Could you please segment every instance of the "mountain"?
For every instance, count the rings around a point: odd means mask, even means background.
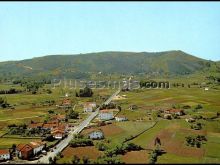
[[[206,67],[207,67],[208,63],[212,63],[212,61],[208,61],[188,54],[182,51],[176,51],[154,52],[103,52],[82,54],[72,55],[51,55],[18,61],[0,62],[0,75],[3,76],[44,76],[56,76],[60,77],[65,76],[70,76],[78,78],[82,77],[87,76],[91,73],[96,73],[100,72],[105,73],[133,74],[144,73],[150,73],[167,74],[180,75],[193,73]]]

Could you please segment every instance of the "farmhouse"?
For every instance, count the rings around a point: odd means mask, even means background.
[[[47,143],[41,142],[30,142],[30,144],[33,149],[33,155],[36,155],[42,151],[45,147],[45,144]]]
[[[125,116],[119,115],[121,116],[117,116],[116,115],[115,120],[120,122],[121,121],[127,121],[128,120],[126,116]]]
[[[105,109],[106,110],[102,110],[99,112],[99,116],[98,116],[100,120],[109,120],[114,118],[113,113],[113,111]]]
[[[65,132],[59,129],[56,129],[51,132],[51,133],[55,139],[61,139],[65,136]]]
[[[44,123],[30,123],[27,128],[30,129],[42,128],[43,124]]]
[[[31,142],[27,144],[21,144],[17,145],[16,149],[16,153],[19,158],[28,160],[29,159],[41,152],[45,147],[45,143],[41,142]]]
[[[44,123],[42,127],[42,129],[48,130],[52,130],[57,127],[59,126],[59,122],[57,121],[51,121],[53,122]]]
[[[5,160],[9,160],[10,158],[10,154],[9,149],[0,149],[0,161]]]
[[[22,159],[26,159],[26,160],[31,158],[32,156],[33,158],[33,149],[30,144],[19,144],[16,148],[16,153],[18,157]]]
[[[88,134],[88,137],[91,139],[103,139],[104,137],[104,132],[103,134],[102,130],[94,130]]]
[[[62,103],[63,106],[70,106],[71,104],[71,100],[69,99],[64,99]]]
[[[64,98],[59,105],[55,105],[58,107],[63,108],[70,108],[72,104],[70,99],[66,98]]]
[[[180,116],[184,115],[184,111],[180,109],[168,109],[170,110],[165,110],[164,113],[167,114],[175,114],[179,116]]]
[[[94,102],[88,102],[84,104],[84,112],[91,112],[94,110],[92,109],[96,107],[96,103]]]
[[[52,120],[58,120],[60,122],[61,121],[65,121],[66,117],[67,116],[63,115],[59,114],[60,115],[56,115],[52,117]]]

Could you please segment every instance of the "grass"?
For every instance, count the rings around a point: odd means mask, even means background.
[[[27,139],[29,138],[16,138],[18,139],[14,138],[13,139],[11,138],[0,138],[0,148],[2,149],[7,148],[11,148],[13,144],[16,144],[17,145],[21,143],[28,143],[32,141],[39,141],[39,139],[37,138]]]
[[[184,163],[188,164],[195,163],[200,163],[201,161],[200,159],[193,157],[185,157],[179,156],[175,154],[174,154],[167,153],[163,155],[158,157],[157,162],[157,163],[162,164],[170,163],[175,164],[179,164],[180,162],[180,164]]]
[[[154,123],[155,122],[137,122],[128,121],[124,122],[116,122],[114,123],[115,125],[123,130],[122,132],[116,135],[115,135],[108,137],[107,138],[111,140],[111,146],[116,146],[114,145],[121,144],[125,139],[126,138],[131,138],[129,137],[134,136],[151,127]]]
[[[160,131],[168,126],[171,122],[166,120],[162,120],[160,121],[152,128],[151,128],[147,131],[131,141],[132,142],[139,145],[144,148],[146,149],[146,146]]]
[[[64,156],[64,157],[58,160],[57,163],[60,164],[68,163],[68,164],[70,163],[71,165],[71,161],[74,155],[78,156],[81,160],[84,156],[88,157],[90,160],[94,160],[98,158],[96,157],[103,155],[103,153],[99,151],[93,146],[81,147],[77,147],[73,148],[68,146],[68,147],[63,150],[62,153]]]

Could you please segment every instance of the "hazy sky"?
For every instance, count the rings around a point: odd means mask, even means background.
[[[85,53],[103,51],[132,51],[139,52],[143,51],[154,52],[172,50],[182,50],[196,56],[207,59],[216,60],[220,60],[220,2],[0,2],[0,61],[24,59],[52,54],[70,54]]]

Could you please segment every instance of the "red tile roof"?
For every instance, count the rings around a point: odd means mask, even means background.
[[[19,144],[17,147],[18,152],[19,151],[28,152],[32,150],[33,149],[31,145],[27,144]]]
[[[101,112],[99,113],[112,113],[113,111],[112,110],[104,109],[99,111]]]
[[[62,102],[62,104],[69,105],[71,104],[71,100],[67,99],[64,99]]]
[[[45,145],[45,143],[43,142],[37,141],[39,142],[30,142],[30,146],[34,149],[35,148],[37,148],[43,145]]]
[[[28,125],[29,128],[33,128],[42,127],[43,125],[43,123],[32,123]]]
[[[0,149],[0,155],[10,154],[9,149]]]
[[[67,116],[63,115],[59,114],[61,115],[56,115],[51,118],[57,120],[55,119],[59,120],[62,120],[66,118],[66,117]]]

